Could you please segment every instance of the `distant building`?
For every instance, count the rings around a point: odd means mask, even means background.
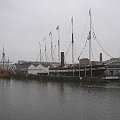
[[[35,74],[33,75],[42,74],[49,74],[49,67],[44,67],[44,66],[40,64],[36,66],[34,65],[30,65],[28,68],[28,74]]]
[[[16,66],[15,72],[21,74],[27,74],[28,72],[28,67],[32,64],[28,62],[29,63],[21,63],[17,62],[19,63],[15,63],[15,68]]]
[[[47,68],[51,67],[51,63],[49,61],[48,63],[42,62],[41,63],[39,62],[25,61],[18,61],[18,63],[15,63],[15,69],[16,67],[15,71],[16,73],[23,74],[48,74],[49,73],[49,69]]]
[[[105,75],[108,76],[119,76],[120,78],[120,58],[111,58],[111,59],[106,61],[106,63],[108,67],[106,71],[105,70]]]
[[[79,60],[81,66],[85,66],[89,65],[90,61],[88,58],[83,58]]]
[[[83,58],[79,60],[81,66],[86,66],[90,64],[90,60],[87,58]],[[91,61],[91,64],[94,65],[101,65],[105,63],[102,61]]]

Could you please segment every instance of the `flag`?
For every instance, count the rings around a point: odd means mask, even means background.
[[[43,40],[44,42],[46,38],[44,38]]]
[[[96,36],[94,32],[93,31],[92,35],[95,40],[96,38]]]
[[[71,19],[72,25],[73,23],[73,16]]]
[[[39,43],[40,48],[41,46],[40,41]]]
[[[91,7],[89,10],[89,14],[91,17]]]
[[[53,34],[52,33],[50,30],[49,36]]]
[[[89,34],[87,38],[89,41],[91,38],[91,31],[89,31]]]
[[[59,28],[59,24],[56,29],[57,31]]]

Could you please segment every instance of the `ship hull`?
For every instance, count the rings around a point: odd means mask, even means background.
[[[83,71],[80,71],[80,74],[78,70],[76,70],[78,71],[74,70],[69,71],[71,70],[67,71],[60,71],[62,72],[58,71],[54,72],[50,72],[50,74],[55,75],[69,76],[74,76],[87,77],[91,77],[91,71],[85,71],[87,72]],[[106,70],[93,70],[92,73],[92,77],[103,77],[104,75],[104,71]]]
[[[0,78],[10,78],[11,74],[10,75],[10,71],[4,70],[0,70]]]
[[[105,75],[104,70],[105,72],[106,68],[105,66],[95,67],[95,65],[92,69],[92,71],[90,67],[86,68],[77,69],[79,68],[73,69],[75,68],[69,69],[57,69],[53,70],[55,69],[50,70],[49,74],[56,75],[68,76],[72,76],[87,77],[92,77],[90,76],[95,77],[104,77]]]

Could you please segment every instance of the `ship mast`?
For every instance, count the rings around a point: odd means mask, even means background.
[[[89,59],[90,63],[89,63],[91,66],[91,78],[92,76],[92,69],[91,56],[91,28],[92,24],[91,13],[91,9],[89,10],[90,22],[90,26],[89,37],[88,35],[89,39],[88,38],[89,42]]]
[[[60,64],[60,39],[59,28],[59,24],[56,29],[57,31],[58,29],[58,61]]]
[[[49,36],[51,36],[51,58],[53,64],[53,51],[52,38],[52,31],[50,31]]]
[[[42,59],[41,54],[41,45],[39,41],[40,53],[40,63],[41,61],[41,57]]]
[[[71,20],[72,26],[72,42],[71,40],[72,44],[72,59],[73,71],[73,77],[74,75],[74,45],[73,32],[73,16]]]
[[[91,9],[89,11],[90,21],[90,25],[89,38],[89,59],[91,64]]]
[[[3,51],[2,55],[3,59],[3,70],[4,68],[5,60],[5,56],[4,47],[3,45]]]
[[[74,64],[74,45],[73,32],[73,16],[71,20],[72,26],[72,42],[71,40],[72,44],[72,64]]]
[[[45,41],[45,62],[47,62],[47,56],[46,45],[46,38],[44,38],[43,41]]]

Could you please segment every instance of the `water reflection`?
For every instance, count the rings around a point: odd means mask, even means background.
[[[67,120],[65,119],[72,120],[119,120],[120,118],[120,83],[86,83],[65,81],[52,81],[38,80],[40,81],[34,80],[2,80],[4,79],[0,80],[0,118],[3,120],[34,120],[32,119],[39,120]]]

